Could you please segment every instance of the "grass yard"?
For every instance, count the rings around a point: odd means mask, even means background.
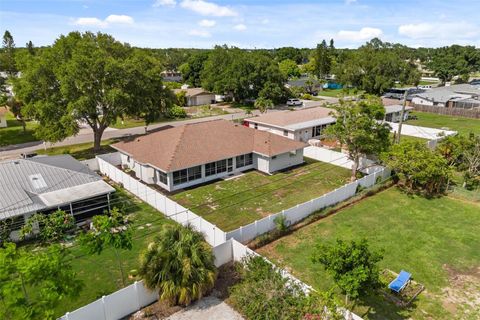
[[[414,302],[410,309],[402,309],[378,296],[364,298],[354,310],[357,314],[366,319],[478,319],[480,315],[480,215],[480,203],[461,201],[446,197],[430,200],[414,196],[409,196],[392,187],[322,220],[305,227],[262,248],[257,251],[279,265],[285,267],[302,280],[320,290],[326,290],[332,287],[333,283],[331,276],[324,271],[322,267],[311,262],[311,257],[318,242],[331,243],[339,238],[348,240],[366,237],[374,250],[384,250],[384,258],[380,263],[381,270],[386,268],[398,273],[402,269],[411,272],[415,281],[425,285],[426,289]]]
[[[410,114],[417,116],[419,120],[409,120],[405,123],[412,125],[428,127],[441,129],[442,128],[447,128],[450,130],[458,131],[461,134],[467,135],[471,132],[476,134],[480,134],[480,119],[451,116],[417,111],[415,111]]]
[[[174,200],[213,223],[225,231],[232,230],[255,221],[269,215],[322,195],[344,184],[349,180],[350,174],[349,170],[326,163],[305,158],[306,164],[296,168],[269,176],[256,171],[252,171],[231,180],[221,181],[198,187],[178,193],[172,196]]]
[[[95,157],[95,155],[106,153],[115,152],[115,150],[109,146],[118,140],[110,139],[101,142],[101,147],[100,151],[96,152],[93,151],[93,142],[89,143],[85,143],[72,145],[47,148],[46,150],[42,149],[34,151],[39,154],[50,155],[54,155],[69,154],[78,160],[83,160],[93,158]]]
[[[35,141],[37,141],[40,139],[35,138],[34,134],[36,127],[39,125],[33,121],[28,121],[26,124],[26,132],[23,131],[22,123],[15,119],[14,115],[10,112],[8,112],[6,117],[7,121],[7,128],[0,128],[0,147],[3,146],[18,144]]]
[[[318,96],[321,98],[322,96],[340,98],[344,96],[357,95],[361,94],[363,91],[358,89],[356,93],[354,90],[336,89],[322,89],[322,90],[318,92]]]
[[[83,281],[84,287],[81,291],[78,298],[67,301],[57,308],[56,313],[58,317],[68,311],[72,311],[95,300],[122,288],[123,286],[118,261],[115,256],[115,252],[111,249],[105,250],[101,255],[90,255],[79,246],[75,245],[69,249],[73,260],[72,266],[77,273],[79,279]],[[126,207],[125,212],[131,214],[135,229],[133,247],[132,251],[120,250],[119,251],[126,276],[133,269],[138,269],[139,254],[146,248],[148,244],[163,225],[173,223],[174,222],[165,217],[158,211],[152,207],[122,190],[117,190],[117,192],[124,202],[121,203]],[[127,284],[133,283],[134,279],[125,279]]]

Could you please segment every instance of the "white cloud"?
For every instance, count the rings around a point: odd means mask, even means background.
[[[208,16],[226,17],[227,16],[236,16],[237,12],[230,8],[225,6],[221,6],[214,3],[201,0],[183,0],[181,3],[181,7],[185,9],[191,10],[201,15]]]
[[[214,20],[202,19],[204,20],[202,20],[198,22],[199,26],[204,27],[214,27],[216,25],[216,21]]]
[[[362,41],[369,40],[376,37],[380,37],[383,33],[381,29],[368,27],[363,27],[358,31],[342,30],[338,32],[335,38],[335,39],[353,41]]]
[[[398,28],[398,33],[412,39],[430,39],[434,38],[455,40],[459,38],[465,39],[474,37],[480,34],[479,27],[468,23],[460,22],[454,23],[424,23],[400,25]]]
[[[134,23],[134,19],[131,17],[127,15],[109,15],[105,20],[106,23],[112,24],[116,23],[117,24],[132,24]]]
[[[80,26],[91,26],[100,27],[102,28],[107,26],[107,23],[97,18],[93,17],[82,17],[74,20],[73,24]]]
[[[157,7],[164,6],[174,7],[177,3],[176,0],[156,0],[153,5],[153,7]]]
[[[243,24],[238,24],[233,27],[233,28],[238,31],[245,31],[247,28],[247,26]]]
[[[204,37],[202,38],[207,38],[211,36],[210,32],[203,30],[194,29],[189,32],[189,35],[193,36]]]
[[[93,27],[105,28],[112,24],[130,24],[130,25],[134,23],[134,19],[132,17],[125,15],[109,15],[106,19],[102,20],[98,18],[92,17],[81,17],[74,20],[73,24],[78,26]]]

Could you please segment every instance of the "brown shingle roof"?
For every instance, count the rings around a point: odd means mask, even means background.
[[[329,117],[333,109],[322,107],[315,107],[299,110],[289,111],[291,110],[268,113],[254,118],[249,118],[248,121],[262,123],[276,126],[283,127],[294,124],[306,122],[318,119],[323,118]]]
[[[304,148],[306,144],[266,132],[249,128],[224,120],[212,120],[193,124],[189,124],[167,129],[139,137],[132,141],[124,141],[113,145],[114,148],[131,156],[137,161],[154,166],[166,172],[173,171],[253,152],[268,156],[272,156],[299,149]]]

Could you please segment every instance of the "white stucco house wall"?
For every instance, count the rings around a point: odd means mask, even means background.
[[[401,105],[388,105],[390,106],[385,106],[385,121],[390,122],[400,122],[402,109],[404,107]],[[409,106],[405,106],[404,116],[403,119],[404,121],[408,120],[409,115],[411,110],[415,109],[414,108]]]
[[[303,150],[306,144],[275,135],[271,133],[252,129],[224,120],[213,120],[170,128],[136,138],[131,141],[124,141],[113,145],[121,154],[121,165],[133,171],[136,177],[149,184],[156,184],[168,191],[173,191],[190,187],[248,170],[255,169],[268,174],[303,163]]]
[[[187,105],[188,107],[192,106],[209,105],[215,102],[215,94],[207,91],[201,88],[188,88],[184,89],[175,89],[174,91],[175,93],[184,92],[187,100]]]

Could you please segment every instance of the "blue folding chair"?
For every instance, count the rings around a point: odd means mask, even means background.
[[[408,283],[410,281],[411,275],[411,274],[403,270],[402,269],[399,275],[398,275],[396,279],[391,282],[388,287],[397,293],[400,293]]]

